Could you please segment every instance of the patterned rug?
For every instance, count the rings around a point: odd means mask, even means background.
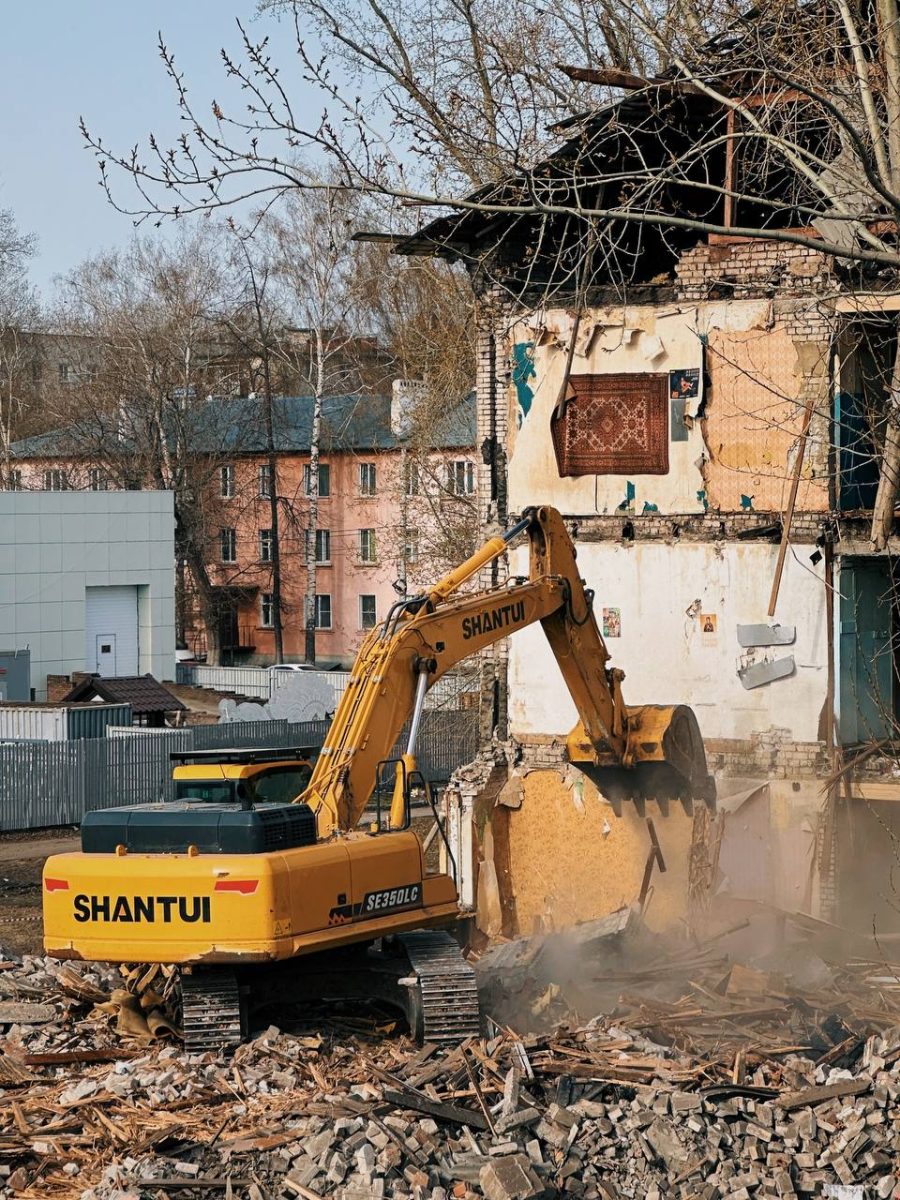
[[[570,378],[569,398],[565,401],[561,415],[556,410],[551,419],[551,430],[560,476],[574,476],[588,474],[666,474],[669,468],[668,393],[668,374],[641,373],[622,375],[573,374]]]

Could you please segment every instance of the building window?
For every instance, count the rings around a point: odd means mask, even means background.
[[[376,595],[363,594],[359,598],[360,629],[369,629],[375,626],[376,622]]]
[[[33,360],[31,363],[31,378],[33,384],[38,384],[42,381],[43,373],[43,365],[41,361],[37,360]]]
[[[235,470],[233,465],[223,465],[220,469],[220,493],[221,497],[226,499],[233,498],[235,493]]]
[[[73,381],[74,377],[70,364],[67,362],[60,362],[57,364],[58,372],[58,378],[60,383],[67,384]]]
[[[259,558],[261,562],[268,563],[273,561],[274,553],[274,541],[272,529],[259,529]]]
[[[330,530],[322,529],[316,530],[315,547],[315,561],[317,565],[326,565],[331,563],[331,553]],[[310,530],[305,530],[304,535],[305,550],[308,551]]]
[[[330,467],[326,464],[320,464],[318,470],[318,496],[321,498],[326,498],[330,496]],[[307,496],[311,494],[311,466],[308,464],[304,466],[304,490]]]
[[[473,495],[475,490],[475,476],[474,463],[466,460],[448,462],[448,490],[455,495]]]
[[[12,491],[17,491],[22,490],[22,473],[20,469],[12,469],[8,471],[7,480],[7,490]]]
[[[405,492],[408,497],[413,497],[419,495],[421,484],[419,463],[412,461],[407,461],[405,468]]]
[[[69,490],[69,484],[67,472],[62,469],[50,469],[44,471],[43,478],[44,490],[51,491],[58,491]]]
[[[262,627],[267,628],[272,628],[274,624],[274,602],[272,593],[262,593],[260,599],[260,622]]]
[[[376,563],[376,554],[375,529],[362,529],[358,531],[358,555],[360,563]]]
[[[363,496],[374,496],[376,493],[376,465],[373,463],[359,463],[359,493]]]
[[[106,471],[101,468],[94,467],[89,469],[89,490],[96,492],[109,490],[109,479]]]
[[[315,599],[315,625],[317,629],[328,630],[332,628],[332,615],[331,594],[316,594]]]
[[[419,529],[407,529],[405,533],[404,544],[404,561],[411,564],[416,563],[419,557]]]
[[[236,546],[236,530],[233,528],[222,528],[220,532],[220,538],[221,560],[224,563],[233,563],[237,561]]]
[[[258,470],[258,493],[260,497],[266,498],[270,498],[272,494],[272,469],[270,464],[260,464]]]

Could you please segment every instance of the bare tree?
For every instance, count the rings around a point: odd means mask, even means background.
[[[19,231],[12,214],[7,210],[0,210],[0,453],[2,457],[0,487],[9,488],[11,466],[10,447],[18,432],[18,427],[25,410],[32,380],[32,366],[36,360],[35,338],[40,328],[42,313],[36,293],[27,276],[27,263],[34,251],[34,240]]]
[[[819,6],[795,0],[766,0],[745,13],[726,0],[701,19],[691,6],[660,7],[656,0],[627,0],[612,13],[567,0],[558,13],[537,15],[559,59],[523,56],[490,1],[434,0],[424,10],[347,0],[328,7],[315,0],[278,5],[293,23],[297,51],[309,77],[320,82],[330,108],[324,120],[307,126],[298,116],[267,41],[242,33],[241,53],[225,57],[227,75],[251,101],[239,114],[216,102],[210,119],[195,107],[170,53],[162,47],[186,131],[178,148],[114,154],[88,133],[111,197],[113,167],[137,184],[137,201],[121,206],[139,216],[225,209],[250,197],[267,202],[318,185],[298,161],[306,149],[327,154],[334,168],[328,185],[382,197],[388,207],[380,222],[398,239],[450,209],[465,220],[426,226],[433,249],[466,260],[479,288],[502,285],[512,302],[537,290],[582,302],[598,280],[627,288],[648,261],[658,260],[664,278],[670,278],[681,253],[709,235],[761,239],[817,252],[830,260],[839,287],[897,287],[900,264],[896,230],[900,214],[900,13],[897,0],[826,0]],[[871,538],[881,550],[892,527],[900,477],[900,359],[889,386]],[[378,71],[382,107],[360,98],[333,69]],[[523,156],[542,151],[547,120],[566,141],[528,166]],[[311,27],[325,38],[325,59],[312,61],[304,38]],[[503,253],[511,238],[529,250],[512,273]],[[615,56],[609,49],[617,33],[629,49]],[[596,37],[578,35],[579,19]]]
[[[431,258],[397,259],[383,242],[363,244],[357,259],[357,278],[368,327],[378,334],[390,354],[391,374],[384,391],[397,382],[405,390],[401,455],[390,482],[401,517],[398,527],[385,532],[393,542],[399,577],[405,582],[425,582],[421,563],[431,573],[452,567],[467,556],[475,543],[479,516],[474,494],[466,490],[466,472],[461,480],[451,471],[447,454],[435,452],[438,446],[463,445],[475,432],[470,427],[471,404],[469,400],[475,381],[475,303],[465,270]]]
[[[207,230],[186,231],[172,244],[137,240],[127,250],[104,253],[88,260],[65,279],[62,289],[64,319],[71,336],[88,339],[96,366],[83,384],[69,389],[58,416],[69,424],[69,453],[104,472],[120,487],[142,486],[171,491],[174,495],[176,560],[187,565],[206,632],[209,661],[219,661],[219,592],[210,568],[221,524],[216,485],[221,465],[236,452],[233,416],[207,401],[211,393],[230,390],[218,361],[221,333],[215,317],[222,306],[223,264],[219,241]],[[186,621],[184,593],[177,623],[183,632]]]
[[[265,231],[273,247],[286,308],[296,326],[293,338],[282,342],[281,356],[289,358],[296,374],[303,376],[313,398],[313,409],[305,505],[305,541],[306,592],[304,604],[304,655],[307,662],[315,662],[317,544],[323,400],[326,395],[344,393],[358,385],[358,372],[353,350],[359,332],[358,319],[359,308],[355,266],[356,247],[352,240],[354,209],[351,196],[341,189],[327,187],[321,190],[294,192],[280,214],[268,217]]]
[[[235,227],[232,249],[232,259],[238,291],[237,305],[231,298],[221,318],[251,364],[254,394],[262,393],[271,537],[272,618],[275,663],[283,663],[284,605],[282,583],[282,555],[280,510],[281,494],[275,439],[275,391],[273,363],[283,342],[283,315],[271,299],[271,282],[273,266],[269,259],[257,255],[258,247],[252,240],[239,235]]]

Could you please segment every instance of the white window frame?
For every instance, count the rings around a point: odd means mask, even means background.
[[[376,531],[373,527],[358,529],[357,550],[359,563],[367,565],[373,565],[378,563]]]
[[[44,490],[49,491],[66,491],[71,489],[67,471],[62,468],[48,468],[43,473],[43,478]]]
[[[420,547],[420,532],[418,528],[406,528],[403,550],[404,552],[404,561],[409,564],[414,564],[419,561]]]
[[[358,475],[359,495],[365,497],[374,497],[377,493],[377,475],[376,464],[373,462],[362,462],[358,464]]]
[[[89,490],[95,492],[109,491],[109,478],[108,474],[103,468],[97,467],[93,467],[89,469]]]
[[[474,495],[476,486],[475,471],[475,463],[471,460],[450,460],[447,465],[448,490],[452,495],[463,496]]]
[[[332,597],[330,593],[315,594],[315,628],[318,630],[331,630],[333,627],[333,620]],[[327,600],[328,618],[328,623],[324,624],[321,620],[322,610],[325,605],[319,603]]]
[[[229,499],[234,498],[235,492],[235,469],[233,464],[225,464],[220,467],[220,497],[224,499]]]
[[[367,630],[373,628],[377,625],[377,596],[374,594],[360,594],[358,606],[359,628],[362,630]],[[371,623],[367,623],[364,619],[364,613],[363,602],[367,600],[372,600],[372,619]]]
[[[220,530],[220,535],[219,539],[220,543],[220,562],[227,564],[233,564],[237,562],[237,530],[233,527],[222,527]]]
[[[7,478],[7,490],[12,491],[22,491],[22,471],[18,468],[11,468],[8,473]]]
[[[316,566],[328,566],[332,564],[331,553],[331,546],[330,529],[324,528],[317,528],[315,538],[315,562]],[[309,530],[304,530],[304,551],[308,549]],[[327,554],[322,554],[322,548],[327,548]]]
[[[273,482],[271,467],[268,463],[258,465],[258,494],[260,498],[271,498]]]
[[[260,598],[260,625],[262,628],[269,629],[274,627],[274,597],[273,593],[261,593]]]
[[[271,563],[274,559],[274,536],[272,528],[260,528],[258,532],[259,552],[259,561],[263,563]]]
[[[59,382],[63,384],[69,384],[74,382],[74,373],[69,362],[65,361],[57,361],[57,372]]]

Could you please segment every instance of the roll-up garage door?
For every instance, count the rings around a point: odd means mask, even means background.
[[[106,677],[137,675],[139,670],[138,617],[138,605],[137,586],[86,587],[85,618],[85,655],[86,669]]]

